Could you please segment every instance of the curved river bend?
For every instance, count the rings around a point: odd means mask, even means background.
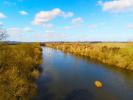
[[[39,87],[37,98],[37,100],[133,100],[133,71],[122,70],[122,69],[111,67],[94,62],[82,57],[77,57],[73,56],[70,54],[66,54],[60,51],[53,49],[45,47],[43,47],[43,61],[42,68],[43,70],[41,76],[37,81],[38,89]],[[94,83],[97,79],[103,82],[103,87],[99,89],[95,87]]]

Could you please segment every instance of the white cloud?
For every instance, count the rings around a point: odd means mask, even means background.
[[[51,24],[46,23],[45,25],[44,23],[44,28],[49,29],[55,27],[53,26],[55,25]]]
[[[28,27],[23,28],[23,31],[26,32],[32,32],[33,31],[32,28]]]
[[[64,29],[67,30],[73,29],[77,28],[81,26],[80,24],[73,24],[69,26],[65,26]]]
[[[74,13],[72,12],[67,12],[69,13],[64,13],[64,18],[73,17],[74,15]]]
[[[51,11],[41,11],[38,13],[37,13],[35,18],[33,22],[33,23],[37,25],[40,24],[46,23],[50,21],[56,17],[61,15],[62,13],[63,12],[59,9],[54,9]]]
[[[61,10],[62,9],[56,8],[55,9],[48,11],[41,11],[38,13],[36,15],[33,21],[33,24],[37,25],[41,25],[42,24],[47,23],[52,20],[56,18],[57,17],[61,16],[65,18],[68,17],[72,17],[73,15],[73,13],[72,12],[68,12],[68,13]]]
[[[67,39],[68,34],[62,33],[48,32],[43,35],[43,36],[45,39],[45,41],[61,41],[65,39],[66,37]]]
[[[67,30],[68,30],[80,27],[84,21],[83,18],[79,17],[78,18],[72,19],[72,24],[68,26],[65,26],[64,29]]]
[[[18,34],[22,33],[22,30],[20,28],[14,27],[10,27],[12,28],[8,28],[7,31],[9,34]]]
[[[28,15],[28,12],[24,11],[23,11],[18,12],[22,15]]]
[[[74,24],[80,24],[84,22],[84,20],[80,17],[73,19],[72,22]]]
[[[0,13],[0,19],[6,18],[6,14],[5,16],[1,11]]]
[[[94,29],[98,27],[98,25],[96,24],[91,24],[90,23],[89,28]]]
[[[8,28],[7,31],[9,34],[21,34],[25,33],[32,32],[32,29],[28,27],[22,28],[14,27],[10,27],[12,28]]]
[[[133,10],[133,0],[113,0],[104,2],[100,1],[98,2],[102,7],[104,11],[108,11],[119,12],[127,10]]]
[[[33,34],[33,39],[36,39],[38,41],[50,41],[48,42],[53,41],[64,41],[69,35],[65,33],[61,33],[51,32],[44,32],[46,33],[41,33]]]
[[[133,24],[129,24],[131,25],[128,25],[128,29],[133,29]]]
[[[65,26],[64,28],[65,30],[69,30],[73,28],[73,26]]]
[[[0,27],[4,25],[2,24],[4,23],[0,22]]]
[[[46,30],[45,33],[54,33],[54,31],[52,30]]]
[[[88,27],[90,31],[94,31],[102,27],[104,27],[105,23],[102,22],[100,23],[89,24]]]

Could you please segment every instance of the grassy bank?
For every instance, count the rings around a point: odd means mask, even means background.
[[[116,67],[124,68],[126,69],[133,70],[133,43],[46,43],[46,46],[61,50],[65,52],[69,52],[75,55],[79,55],[88,57],[92,59],[94,59],[106,64],[115,66]]]
[[[40,65],[42,61],[41,54],[41,48],[39,44],[35,43],[33,44],[28,44],[12,45],[0,44],[0,100],[28,100],[33,96],[36,94],[36,90],[37,88],[33,80],[39,76],[39,72],[38,70]]]

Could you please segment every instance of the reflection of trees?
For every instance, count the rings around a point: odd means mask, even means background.
[[[67,95],[66,94],[65,100],[93,100],[93,94],[89,91],[85,89],[81,89],[79,90],[75,90],[70,93]]]

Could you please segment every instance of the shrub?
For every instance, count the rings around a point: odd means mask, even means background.
[[[133,43],[46,43],[46,46],[61,50],[65,52],[69,52],[75,55],[79,55],[88,57],[92,59],[95,59],[103,63],[106,63],[107,64],[116,66],[122,68],[133,70]]]
[[[28,44],[10,45],[2,45],[0,48],[0,91],[0,100],[7,100],[11,99],[14,100],[18,99],[25,100],[29,99],[30,97],[35,95],[35,93],[36,89],[37,89],[35,84],[31,77],[32,76],[36,78],[38,78],[39,74],[39,72],[38,70],[41,63],[42,58],[41,57],[41,48],[39,44],[35,43],[36,44]]]

